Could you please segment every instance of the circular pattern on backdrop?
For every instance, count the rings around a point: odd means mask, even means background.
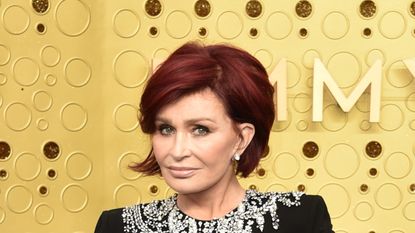
[[[48,111],[51,107],[53,102],[52,98],[49,94],[48,92],[41,90],[42,91],[38,91],[33,94],[32,101],[34,105],[34,108],[39,111],[42,112]]]
[[[192,26],[192,21],[188,15],[183,11],[181,11],[175,10],[177,11],[172,11],[166,18],[165,27],[166,25],[166,30],[167,34],[171,36],[172,38],[179,39],[183,38],[188,35],[191,30]],[[177,26],[180,25],[179,27]]]
[[[398,179],[404,178],[405,177],[409,174],[412,169],[412,161],[410,157],[408,155],[401,152],[397,152],[393,153],[386,159],[385,164],[385,170],[387,174],[393,178]]]
[[[16,82],[21,85],[26,86],[30,86],[34,84],[38,79],[40,74],[40,70],[39,66],[36,61],[31,58],[26,57],[22,57],[17,59],[13,65],[13,75]]]
[[[308,129],[309,125],[309,123],[308,122],[304,120],[301,120],[297,122],[296,126],[297,130],[302,131],[304,131]]]
[[[134,186],[130,184],[122,184],[116,188],[113,196],[114,200],[116,206],[130,206],[128,205],[139,203],[141,199],[141,194],[139,190]]]
[[[0,109],[2,106],[3,102],[3,98],[0,94]]]
[[[28,181],[34,180],[40,174],[41,168],[41,163],[37,157],[34,154],[25,152],[17,156],[17,157],[14,164],[14,169],[16,173],[17,177],[19,177],[21,180]]]
[[[121,131],[126,132],[130,132],[136,129],[137,129],[138,125],[139,125],[138,118],[138,109],[137,107],[130,104],[121,104],[115,108],[113,118],[114,116],[114,123],[117,128]]]
[[[410,94],[407,98],[405,103],[408,110],[412,111],[410,112],[415,112],[415,92],[414,92]]]
[[[30,110],[29,107],[24,104],[24,103],[15,102],[8,105],[5,109],[5,113],[4,111],[6,124],[11,130],[17,131],[21,131],[26,129],[30,124],[32,119],[32,115]]]
[[[54,212],[53,209],[47,204],[43,203],[38,205],[34,208],[34,212],[33,212],[36,222],[42,225],[44,225],[48,224],[53,220],[54,216]]]
[[[64,34],[68,36],[78,36],[85,32],[88,28],[90,24],[91,17],[91,13],[89,8],[83,1],[79,0],[63,0],[58,3],[56,9],[55,13],[55,17],[58,29]],[[76,14],[73,13],[76,12]]]
[[[272,169],[276,176],[282,179],[289,179],[294,177],[298,172],[300,168],[300,163],[296,157],[292,154],[287,152],[283,152],[285,153],[278,154],[275,158]]]
[[[140,27],[140,20],[139,16],[135,11],[128,9],[121,9],[114,15],[113,22],[113,29],[115,33],[119,36],[123,38],[130,38],[136,35]]]
[[[346,189],[342,186],[338,184],[332,183],[331,183],[324,185],[318,192],[318,194],[324,197],[325,202],[326,202],[329,209],[330,215],[332,219],[338,218],[344,215],[349,210],[350,206],[350,198],[349,194]]]
[[[329,104],[331,105],[326,106],[323,111],[323,119],[326,119],[325,120],[321,122],[322,127],[327,130],[333,132],[338,131],[342,129],[346,126],[348,120],[348,116],[338,105],[334,104]],[[335,121],[328,119],[336,119]]]
[[[49,122],[46,120],[42,118],[41,118],[37,120],[36,124],[38,129],[42,131],[43,131],[47,130],[49,126]]]
[[[0,74],[0,85],[3,85],[7,83],[7,76],[5,74],[1,73]]]
[[[318,194],[324,197],[325,201],[326,202],[330,212],[331,218],[335,219],[340,217],[342,216],[349,210],[350,206],[350,201],[351,203],[350,197],[346,189],[342,186],[338,184],[332,183],[331,183],[324,185],[318,192]]]
[[[310,110],[312,105],[311,99],[312,99],[309,94],[303,93],[299,93],[294,97],[293,106],[296,111],[300,113],[304,113]]]
[[[362,120],[359,126],[359,128],[363,131],[367,131],[371,128],[371,124],[370,122],[366,120]]]
[[[387,76],[386,76],[388,83],[394,87],[399,88],[407,87],[413,80],[412,74],[409,71],[406,67],[406,65],[400,60],[395,62],[390,65],[387,71]]]
[[[143,55],[136,51],[132,50],[125,50],[118,54],[115,58],[113,68],[116,81],[123,86],[128,88],[132,88],[137,87],[145,82],[149,71],[149,65],[147,59]]]
[[[84,153],[80,152],[72,152],[67,158],[65,162],[65,168],[68,175],[71,179],[76,180],[78,181],[83,180],[89,177],[92,171],[93,165],[91,161]]]
[[[29,189],[22,185],[14,185],[8,189],[5,196],[7,206],[9,209],[11,211],[18,214],[23,213],[29,210],[32,205],[33,201],[33,197],[32,194]]]
[[[92,70],[90,65],[83,59],[79,58],[71,58],[65,65],[64,70],[65,74],[65,78],[68,83],[69,84],[74,87],[81,87],[86,85],[89,81],[91,77]]]
[[[11,34],[18,35],[23,33],[28,29],[30,22],[30,17],[26,10],[22,7],[17,5],[11,5],[5,9],[2,15],[2,19],[5,30]]]
[[[410,129],[415,131],[415,120],[411,120],[409,123],[409,127]]]
[[[63,205],[66,210],[73,213],[82,211],[87,206],[88,202],[88,194],[86,190],[79,185],[77,184],[69,184],[62,190],[61,195],[61,201]]]
[[[265,68],[269,68],[271,65],[273,61],[273,57],[272,53],[268,50],[264,49],[260,49],[255,52],[254,55],[262,64]]]
[[[399,129],[402,125],[404,121],[404,115],[402,111],[397,105],[392,104],[388,104],[381,107],[380,117],[381,121],[379,122],[378,123],[379,127],[386,131],[393,131]],[[394,119],[392,120],[387,120],[389,119]]]
[[[411,221],[415,221],[415,201],[414,201],[407,203],[403,209],[403,214],[405,218]]]
[[[332,76],[340,88],[344,88],[352,86],[358,81],[361,74],[361,66],[356,56],[348,52],[339,52],[330,57],[328,61],[327,68],[329,72]]]
[[[399,188],[395,184],[387,183],[382,185],[381,185],[375,194],[375,200],[378,206],[383,209],[388,210],[394,209],[395,208],[399,206],[402,201],[402,194]]]
[[[142,160],[141,156],[134,152],[129,152],[122,154],[118,161],[118,167],[120,175],[124,178],[128,180],[134,180],[138,179],[141,175],[143,173],[136,172],[129,168],[129,166],[137,162]]]
[[[279,40],[286,38],[291,32],[293,27],[293,23],[291,18],[286,14],[284,12],[276,11],[278,12],[273,12],[267,19],[265,25],[266,29],[265,27],[266,32],[270,37],[274,39]],[[274,26],[278,24],[278,27]]]
[[[5,65],[9,62],[11,55],[10,49],[5,45],[1,44],[0,45],[0,65]]]
[[[366,221],[372,218],[374,214],[374,210],[372,205],[370,203],[366,202],[359,202],[355,207],[354,211],[354,215],[356,218],[357,219],[361,221]]]
[[[405,17],[400,13],[396,11],[389,11],[384,14],[379,21],[379,30],[381,34],[385,37],[389,39],[396,39],[402,36],[406,29],[406,24]]]
[[[314,67],[314,63],[315,59],[320,58],[322,58],[321,57],[320,53],[316,50],[312,49],[308,50],[303,54],[302,62],[305,67],[309,69],[312,69]]]
[[[341,143],[333,146],[329,149],[327,153],[324,161],[325,165],[325,169],[327,170],[328,174],[335,178],[342,179],[348,178],[354,175],[357,171],[360,165],[360,161],[358,153],[351,146],[346,144]]]
[[[56,84],[57,80],[56,76],[52,74],[47,74],[44,78],[44,82],[49,86],[54,86]]]
[[[1,225],[4,221],[6,217],[6,214],[4,210],[0,207],[0,223]]]
[[[342,13],[341,12],[333,11],[335,12],[330,12],[324,19],[323,21],[322,30],[325,36],[331,39],[337,40],[342,38],[348,33],[350,25],[349,19]]]
[[[226,11],[219,15],[217,19],[216,26],[217,31],[220,36],[226,39],[233,39],[240,35],[242,31],[243,27],[243,22],[240,16],[234,12],[228,11]]]
[[[60,116],[61,118],[61,122],[65,129],[75,132],[75,131],[79,131],[83,129],[87,123],[88,119],[87,111],[80,105],[76,103],[72,102],[67,104],[62,108]]]
[[[170,54],[170,53],[167,49],[163,48],[159,48],[154,52],[153,57],[153,59],[158,59],[156,60],[162,61],[166,60]]]
[[[59,49],[54,46],[50,45],[46,45],[48,46],[44,46],[41,51],[41,59],[44,65],[50,67],[56,66],[59,62],[61,58],[61,54],[59,50]]]

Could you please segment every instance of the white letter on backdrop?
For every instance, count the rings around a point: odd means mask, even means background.
[[[313,115],[312,117],[313,121],[322,121],[323,103],[323,88],[325,84],[333,96],[344,112],[349,112],[358,99],[369,85],[371,86],[370,91],[370,122],[379,122],[380,115],[381,85],[382,78],[381,71],[381,61],[377,60],[367,72],[349,96],[350,97],[346,97],[333,79],[324,65],[319,59],[315,59],[313,77]]]

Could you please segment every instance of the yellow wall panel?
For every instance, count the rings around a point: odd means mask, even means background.
[[[188,0],[178,1],[168,0],[104,1],[81,0],[0,0],[0,233],[24,232],[71,233],[92,232],[101,210],[162,198],[173,193],[159,177],[144,177],[127,169],[129,163],[145,158],[149,150],[149,138],[141,133],[137,120],[139,96],[155,62],[162,60],[180,45],[189,40],[199,40],[206,43],[225,42],[242,47],[257,57],[271,73],[282,59],[287,59],[287,100],[288,120],[275,121],[269,144],[269,153],[254,174],[241,181],[245,187],[266,191],[302,190],[322,195],[326,199],[336,233],[368,232],[373,233],[412,233],[415,228],[415,88],[414,75],[402,60],[415,58],[415,2],[411,0],[395,1],[355,0],[351,1],[331,0],[286,1],[282,0]],[[324,92],[323,122],[312,122],[313,71],[315,58],[320,59],[346,96],[351,93],[378,58],[382,61],[380,122],[369,122],[371,93],[367,89],[349,112],[345,113],[326,88]]]

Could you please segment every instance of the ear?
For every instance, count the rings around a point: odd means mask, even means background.
[[[239,140],[237,144],[236,151],[234,151],[240,155],[241,155],[248,146],[252,140],[255,134],[255,128],[253,124],[247,123],[240,123],[242,124],[238,124],[237,126],[239,130]]]

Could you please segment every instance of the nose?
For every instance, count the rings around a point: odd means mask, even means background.
[[[170,151],[170,155],[176,160],[181,160],[186,157],[190,155],[189,145],[189,141],[185,133],[179,132],[173,135],[175,136]]]

